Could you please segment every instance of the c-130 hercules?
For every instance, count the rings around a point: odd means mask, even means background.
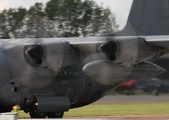
[[[5,40],[0,40],[0,79],[0,112],[10,111],[13,105],[19,105],[24,112],[29,112],[31,118],[59,118],[63,117],[63,113],[69,109],[84,106],[96,101],[104,96],[109,91],[115,88],[124,81],[128,79],[139,79],[157,76],[166,70],[148,61],[154,61],[162,55],[168,53],[169,43],[169,0],[134,0],[131,9],[125,28],[121,31],[102,35],[98,37],[76,38],[43,38],[27,39]]]

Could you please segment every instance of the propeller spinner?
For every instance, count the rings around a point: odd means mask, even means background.
[[[115,54],[117,51],[117,44],[115,42],[111,41],[110,41],[106,43],[101,46],[102,51],[106,53],[108,56],[108,57],[111,61],[115,60],[116,56]]]
[[[42,58],[44,54],[44,50],[42,46],[38,45],[33,45],[35,46],[31,46],[28,50],[27,52],[32,59],[35,60],[36,64],[40,65],[42,62]]]

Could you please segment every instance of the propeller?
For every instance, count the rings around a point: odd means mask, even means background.
[[[23,69],[22,73],[26,75],[27,76],[22,76],[21,75],[20,80],[24,86],[24,87],[31,88],[40,88],[45,86],[49,84],[54,80],[57,73],[51,69],[50,69],[48,64],[44,63],[45,62],[47,58],[46,57],[47,52],[46,49],[46,39],[42,38],[35,38],[27,41],[24,45],[24,50],[23,48],[24,56],[25,61],[26,59],[25,67]]]
[[[45,27],[43,23],[41,23],[45,20],[43,18],[37,25],[36,31],[38,31],[28,35],[29,36],[31,36],[35,34],[35,38],[18,39],[11,41],[7,41],[3,42],[3,50],[4,54],[8,56],[6,61],[7,61],[10,67],[10,75],[13,76],[18,76],[19,78],[20,83],[21,83],[25,86],[23,87],[32,88],[40,88],[46,86],[52,82],[54,80],[58,73],[61,68],[58,68],[61,66],[62,62],[63,61],[59,62],[53,60],[53,57],[56,53],[55,49],[51,49],[56,47],[53,44],[52,48],[47,46],[49,42],[53,42],[54,39],[50,40],[44,38],[46,34],[43,28]],[[52,57],[46,56],[49,55],[48,52],[53,55]],[[56,67],[56,70],[55,68],[56,64],[57,63],[59,67]],[[47,61],[52,61],[48,65],[49,62]],[[33,19],[31,16],[30,20]],[[27,30],[28,26],[26,28],[26,32]],[[47,51],[50,49],[52,51]],[[30,30],[34,30],[34,26],[33,29]],[[29,25],[26,23],[27,26]]]

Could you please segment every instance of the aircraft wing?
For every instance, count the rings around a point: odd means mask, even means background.
[[[106,42],[106,38],[104,37],[88,37],[86,38],[82,38],[76,39],[72,41],[70,41],[70,45],[74,47],[76,49],[77,49],[82,52],[89,54],[94,54],[99,52],[100,51],[100,47],[99,46]]]
[[[169,48],[169,35],[163,35],[165,36],[160,35],[162,36],[150,36],[145,38],[145,41],[150,45],[162,48]]]

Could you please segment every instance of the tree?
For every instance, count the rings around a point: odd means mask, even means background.
[[[28,15],[37,16],[44,17],[45,15],[44,11],[43,10],[43,4],[41,3],[35,3],[35,5],[31,6],[29,10],[28,11]]]
[[[54,29],[53,22],[47,19],[46,15],[43,8],[43,4],[41,3],[35,3],[35,5],[31,6],[24,18],[18,27],[15,31],[16,31],[18,39],[19,38],[36,38],[34,37],[38,38],[51,37],[56,37],[55,33],[56,33]]]
[[[84,21],[85,26],[82,31],[83,32],[83,36],[93,36],[102,34],[111,32],[118,28],[118,24],[117,26],[115,19],[115,15],[111,13],[110,9],[108,8],[104,9],[103,7],[100,7],[93,2],[88,3],[88,2],[87,0],[88,7],[87,5],[86,12],[89,8],[93,8],[93,7],[95,8],[90,10],[92,10],[91,13],[92,13],[90,18],[86,18],[82,21]]]
[[[16,30],[16,31],[18,38],[44,38],[49,37],[47,38],[54,37],[58,37],[54,34],[56,34],[56,32],[54,28],[53,22],[49,21],[47,18],[38,16],[27,15],[23,20],[20,27]]]
[[[86,0],[80,1],[82,0],[50,0],[50,1],[46,3],[46,5],[41,4],[43,3],[36,3],[27,10],[26,9],[21,7],[17,9],[13,9],[5,10],[0,13],[0,38],[14,38],[37,37],[66,37],[93,36],[109,32],[111,32],[119,27],[116,23],[114,14],[112,14],[109,8],[104,8],[101,6],[97,5],[94,1]]]
[[[9,33],[8,25],[7,20],[7,10],[3,10],[3,11],[0,15],[0,38],[6,39],[10,38]]]
[[[53,21],[59,37],[71,37],[78,36],[81,34],[79,33],[81,26],[81,21],[77,19],[80,15],[80,9],[81,1],[79,0],[76,1],[72,0],[61,0],[63,1],[57,0],[52,0],[48,2],[45,9],[46,14],[49,19]]]
[[[55,28],[57,28],[57,33],[58,33],[60,37],[68,37],[87,36],[92,36],[108,32],[112,32],[113,31],[113,27],[118,29],[118,25],[116,25],[115,16],[110,12],[109,8],[104,9],[103,7],[98,6],[95,2],[87,0],[83,2],[84,1],[78,0],[61,0],[63,1],[57,0],[50,0],[47,4],[45,10],[47,17],[55,23]]]
[[[6,39],[13,38],[17,38],[16,32],[15,31],[19,24],[24,18],[24,17],[26,14],[26,9],[21,7],[17,9],[11,9],[11,8],[8,10],[3,10],[1,14],[0,12],[0,34],[1,32],[0,38]]]

